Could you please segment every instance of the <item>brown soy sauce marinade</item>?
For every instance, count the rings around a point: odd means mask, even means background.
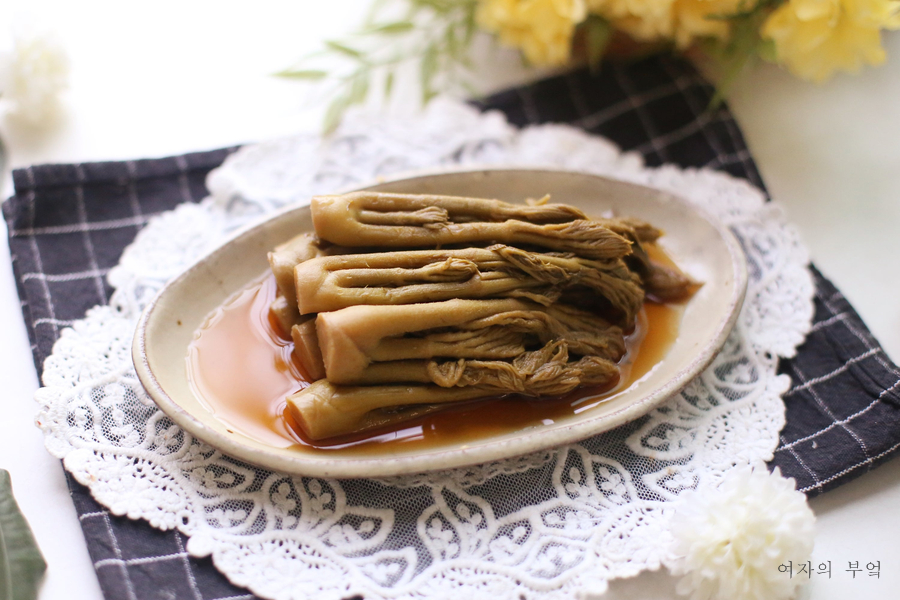
[[[269,307],[277,290],[272,276],[239,294],[214,314],[200,331],[189,352],[189,375],[196,392],[211,412],[230,428],[272,447],[325,452],[362,453],[427,450],[442,446],[457,447],[486,437],[550,425],[592,407],[631,385],[646,374],[664,357],[677,336],[683,308],[682,304],[645,302],[634,331],[626,337],[627,353],[619,363],[621,377],[613,389],[581,388],[561,397],[536,399],[510,394],[463,403],[407,422],[392,430],[371,432],[314,442],[304,438],[287,413],[285,397],[309,385],[303,366],[292,357],[292,342],[279,335],[269,317]],[[653,260],[672,264],[658,247],[652,247]]]

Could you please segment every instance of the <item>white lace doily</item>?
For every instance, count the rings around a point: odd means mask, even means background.
[[[233,582],[269,599],[341,598],[360,593],[366,598],[567,598],[604,591],[608,579],[632,575],[670,562],[669,509],[681,490],[714,480],[734,465],[771,459],[785,418],[781,395],[790,379],[776,374],[778,357],[791,357],[811,323],[813,289],[804,248],[778,208],[747,183],[715,171],[644,167],[638,156],[620,153],[612,143],[565,126],[511,127],[499,113],[482,114],[462,104],[437,100],[421,117],[397,119],[356,114],[326,141],[312,134],[245,147],[209,176],[210,197],[198,205],[184,205],[149,222],[108,277],[115,291],[110,306],[96,307],[70,329],[64,330],[45,366],[38,419],[49,449],[112,513],[145,520],[158,529],[176,528],[190,537],[188,551],[197,556],[211,555],[216,566]],[[738,236],[748,257],[750,284],[741,316],[721,355],[686,389],[637,422],[579,443],[520,458],[446,472],[378,480],[334,480],[289,476],[257,469],[224,455],[180,430],[153,405],[139,384],[131,363],[130,348],[138,313],[162,284],[221,241],[231,230],[277,207],[400,171],[450,165],[504,164],[567,167],[661,188],[688,198],[727,223]]]

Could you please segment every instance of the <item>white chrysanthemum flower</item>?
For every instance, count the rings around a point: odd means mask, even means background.
[[[679,594],[690,595],[693,600],[780,600],[792,598],[804,579],[779,571],[779,566],[793,560],[794,564],[808,561],[813,547],[815,517],[807,504],[805,495],[794,489],[795,480],[782,477],[777,467],[771,475],[763,465],[734,469],[723,478],[717,487],[685,492],[680,498],[671,525],[671,531],[674,538],[672,574],[683,575],[676,588]]]
[[[12,53],[0,60],[0,97],[9,103],[11,112],[31,125],[40,125],[53,120],[59,112],[61,91],[68,87],[69,63],[67,55],[56,39],[48,34],[17,36]]]

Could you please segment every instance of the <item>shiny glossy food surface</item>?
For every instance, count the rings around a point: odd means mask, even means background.
[[[303,368],[291,355],[292,343],[269,318],[269,305],[275,296],[274,278],[266,277],[262,282],[243,291],[213,313],[188,348],[187,363],[188,375],[195,392],[210,412],[229,427],[272,447],[350,453],[389,453],[403,446],[403,450],[430,450],[435,448],[460,446],[488,437],[549,426],[591,409],[605,400],[625,390],[651,370],[665,355],[676,338],[683,308],[681,304],[646,302],[634,330],[626,338],[627,353],[619,363],[621,377],[613,389],[581,388],[561,397],[540,399],[511,395],[463,403],[405,423],[401,428],[315,442],[304,438],[298,427],[292,425],[285,401],[285,397],[308,385],[309,379]]]

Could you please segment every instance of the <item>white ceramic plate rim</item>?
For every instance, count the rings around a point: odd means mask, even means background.
[[[523,435],[494,440],[487,438],[471,446],[397,456],[383,455],[367,458],[359,456],[336,458],[299,453],[294,456],[269,452],[248,446],[209,427],[180,405],[165,391],[150,366],[146,348],[147,329],[159,301],[169,289],[234,240],[252,234],[254,230],[286,213],[303,208],[295,205],[283,208],[237,231],[218,247],[199,259],[181,274],[169,281],[147,305],[138,320],[132,348],[133,359],[138,377],[149,395],[163,412],[185,431],[230,455],[265,468],[283,472],[322,477],[375,477],[443,470],[514,457],[581,440],[614,428],[641,416],[681,389],[708,366],[722,348],[738,317],[746,289],[747,273],[744,255],[739,243],[729,229],[702,209],[670,192],[664,192],[668,197],[707,222],[722,239],[729,252],[735,282],[726,309],[726,317],[688,365],[677,372],[663,385],[655,388],[619,410],[593,418],[587,417],[555,429],[529,430]],[[343,192],[423,177],[448,174],[481,173],[489,171],[569,173],[614,181],[618,185],[647,189],[647,187],[589,173],[562,169],[507,166],[452,168],[409,172],[347,189]]]

